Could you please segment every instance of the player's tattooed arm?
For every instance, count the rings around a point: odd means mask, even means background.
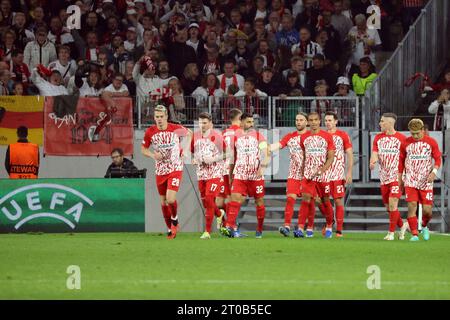
[[[376,163],[378,162],[378,152],[372,152],[372,154],[370,160],[370,166],[369,164],[370,170],[374,170],[375,168]]]

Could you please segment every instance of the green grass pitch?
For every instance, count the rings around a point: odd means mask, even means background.
[[[21,234],[0,235],[0,299],[450,299],[450,236],[432,234],[430,241],[413,243],[406,241],[382,241],[384,234],[347,233],[344,239],[324,239],[316,233],[315,238],[309,239],[284,238],[276,232],[266,232],[263,239],[254,239],[254,233],[249,233],[249,238],[237,239],[223,238],[214,233],[212,240],[199,240],[200,233],[179,233],[176,239],[171,241],[159,234],[128,233],[50,234],[37,235]],[[71,265],[78,265],[81,271],[81,290],[70,290],[66,288],[67,268]],[[368,275],[367,268],[372,265],[379,266],[381,273],[381,289],[369,290],[367,286]]]

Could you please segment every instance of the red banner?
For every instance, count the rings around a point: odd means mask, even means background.
[[[61,102],[60,97],[46,97],[44,109],[44,153],[48,155],[69,156],[109,156],[113,148],[120,148],[124,151],[125,155],[129,155],[133,154],[133,137],[132,106],[132,99],[128,98],[114,98],[115,106],[118,110],[112,116],[111,120],[100,132],[100,139],[97,141],[92,141],[92,135],[98,123],[106,117],[105,106],[100,98],[79,98]],[[59,105],[55,109],[55,103]],[[69,106],[72,102],[73,106]],[[66,108],[61,108],[61,105]]]

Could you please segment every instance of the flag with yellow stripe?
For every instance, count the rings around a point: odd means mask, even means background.
[[[16,129],[20,126],[26,126],[28,129],[28,140],[39,145],[43,145],[43,110],[45,97],[37,96],[0,96],[0,145],[8,145],[17,141]]]

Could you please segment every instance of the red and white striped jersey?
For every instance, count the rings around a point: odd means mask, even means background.
[[[421,140],[417,141],[411,137],[408,137],[401,145],[400,152],[399,169],[398,167],[399,172],[404,172],[404,186],[414,188],[421,190],[433,190],[433,183],[428,183],[427,180],[429,175],[434,167],[440,167],[442,162],[441,157],[441,152],[435,139],[434,139],[429,136],[424,136]]]
[[[204,138],[201,132],[196,132],[191,143],[191,150],[197,163],[196,170],[198,180],[209,180],[211,179],[222,178],[223,174],[224,160],[222,160],[224,147],[224,143],[221,132],[215,130],[211,130],[210,134]],[[208,164],[203,161],[208,158],[222,158],[215,162]]]
[[[289,147],[290,157],[289,172],[288,179],[302,180],[303,176],[302,165],[303,167],[304,153],[300,143],[301,138],[302,134],[299,134],[297,130],[293,132],[289,133],[283,137],[280,141],[281,148]]]
[[[326,173],[326,181],[340,181],[345,180],[345,171],[346,167],[345,158],[345,151],[352,147],[352,143],[351,143],[349,135],[345,132],[337,129],[335,133],[329,133],[332,135],[335,148],[335,152],[334,159],[332,164]]]
[[[398,180],[398,169],[401,143],[406,140],[406,136],[398,132],[392,135],[388,135],[383,132],[375,136],[373,143],[372,151],[378,153],[379,172],[380,180],[381,185],[385,185],[389,184]]]
[[[413,7],[417,8],[418,7],[423,7],[424,5],[424,1],[422,0],[403,0],[403,7],[409,8]]]
[[[182,152],[180,144],[180,138],[188,135],[188,131],[184,126],[169,123],[166,130],[161,130],[154,126],[150,127],[146,130],[142,144],[146,148],[153,146],[153,150],[160,152],[162,155],[162,159],[156,161],[155,168],[155,175],[166,175],[178,171],[183,171],[183,167]]]
[[[325,164],[327,157],[327,153],[331,150],[335,150],[332,135],[325,131],[321,130],[317,133],[313,133],[309,131],[301,136],[301,146],[304,152],[304,176],[306,179],[321,182],[328,182],[326,179],[326,172],[319,176],[314,176],[317,171]]]
[[[266,138],[256,130],[251,130],[247,133],[240,129],[235,136],[235,164],[233,174],[234,179],[243,180],[253,180],[251,181],[263,180],[263,176],[259,175],[260,164],[262,160],[260,146],[261,142],[266,142]]]

